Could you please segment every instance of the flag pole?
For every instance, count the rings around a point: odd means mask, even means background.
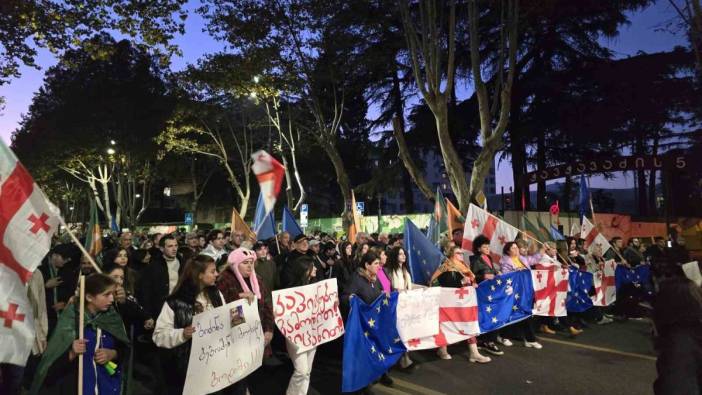
[[[84,340],[84,315],[85,293],[85,276],[81,275],[79,281],[79,336],[79,340]],[[84,355],[82,352],[78,357],[78,395],[83,395],[83,381],[84,359]]]
[[[527,232],[517,228],[521,234],[522,234],[531,239],[535,241],[542,246],[545,244],[536,238],[528,234]],[[482,210],[488,215],[500,221],[504,221],[504,220],[492,214],[486,210]],[[557,252],[558,256],[566,262],[568,262],[561,254]]]
[[[87,258],[93,267],[98,273],[102,273],[102,270],[100,268],[75,235],[71,229],[70,229],[61,215],[58,215],[59,222],[66,230],[69,236],[81,251]]]

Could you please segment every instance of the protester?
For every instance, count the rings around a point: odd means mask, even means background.
[[[483,235],[478,235],[473,241],[473,255],[470,260],[471,271],[474,272],[476,284],[486,280],[491,280],[501,273],[501,269],[500,264],[493,261],[490,251],[490,240]],[[494,355],[503,355],[504,353],[497,344],[498,342],[508,347],[512,346],[512,342],[509,339],[500,337],[497,331],[493,331],[482,334],[478,337],[478,347],[484,351]]]
[[[270,300],[272,291],[278,289],[279,285],[279,277],[276,264],[271,258],[269,254],[268,247],[265,242],[259,241],[254,244],[253,249],[257,257],[254,265],[256,273],[264,285],[267,291],[264,297],[266,300]]]
[[[64,244],[59,244],[52,249],[44,260],[39,268],[45,281],[46,299],[48,326],[48,334],[52,333],[58,319],[58,314],[63,311],[70,297],[73,295],[76,288],[76,279],[79,268],[76,261],[76,266],[77,270],[71,269],[73,257],[70,245]]]
[[[191,345],[191,339],[195,329],[192,325],[192,318],[196,314],[224,305],[224,298],[215,285],[217,274],[214,258],[206,255],[199,255],[186,263],[182,274],[174,290],[167,298],[158,317],[153,334],[153,341],[157,346],[169,350],[163,353],[164,360],[162,365],[169,367],[166,376],[166,394],[171,395],[182,394],[186,377]]]
[[[406,255],[404,250],[399,247],[393,247],[387,253],[387,261],[383,269],[390,279],[392,289],[401,292],[411,290],[413,286],[411,276],[406,265]],[[413,362],[410,357],[410,353],[408,352],[403,354],[399,363],[401,368],[405,369],[413,366]]]
[[[135,294],[136,284],[138,281],[138,273],[130,267],[129,256],[127,250],[123,248],[117,248],[104,252],[103,257],[103,265],[106,267],[111,267],[114,265],[118,266],[124,269],[124,283],[123,285],[126,291],[130,294]]]
[[[645,256],[649,258],[651,261],[659,259],[665,256],[666,252],[666,242],[664,237],[658,236],[654,238],[654,244],[648,247],[645,252]]]
[[[503,274],[524,270],[531,270],[527,259],[520,256],[520,249],[516,242],[507,242],[503,248],[503,256],[500,262],[501,269]],[[544,346],[538,343],[533,331],[531,324],[531,317],[512,325],[514,328],[518,330],[523,338],[525,347],[530,348],[540,349]]]
[[[477,288],[478,284],[473,273],[464,262],[464,251],[459,247],[453,247],[449,252],[448,259],[443,262],[437,269],[431,277],[430,284],[437,281],[440,287],[455,288],[462,288],[467,286],[471,286]],[[467,342],[469,349],[469,362],[487,363],[492,360],[488,357],[481,355],[478,349],[477,340],[475,336],[468,338]],[[437,354],[440,358],[446,360],[451,359],[451,355],[447,352],[447,346],[443,346],[438,349]]]
[[[677,276],[661,281],[660,290],[655,301],[653,317],[657,334],[656,341],[656,349],[658,356],[656,364],[658,376],[654,383],[654,391],[657,395],[664,394],[702,394],[702,289],[684,276]]]
[[[360,297],[363,302],[367,304],[371,304],[384,292],[383,287],[378,279],[378,274],[381,270],[380,261],[380,257],[371,251],[361,257],[359,267],[352,276],[346,289],[342,297],[342,302],[348,305],[350,297]],[[394,382],[386,372],[380,377],[379,382],[386,386],[392,386]]]
[[[213,258],[218,265],[222,262],[222,257],[226,256],[227,252],[225,248],[224,248],[227,241],[226,237],[223,231],[218,229],[214,229],[209,232],[207,236],[208,246],[203,250],[202,250],[201,254],[209,256]]]
[[[120,317],[112,306],[115,283],[113,279],[103,274],[96,274],[89,275],[85,280],[85,323],[83,339],[76,339],[79,308],[77,303],[70,304],[61,315],[54,333],[50,339],[46,350],[38,367],[35,379],[30,390],[30,394],[77,394],[78,364],[78,356],[82,354],[85,362],[83,366],[83,390],[85,395],[120,395],[122,390],[122,379],[124,372],[129,341]]]
[[[612,247],[605,252],[605,259],[607,260],[614,259],[618,263],[623,264],[628,266],[628,265],[624,258],[622,254],[623,242],[622,237],[616,236],[611,238],[609,242]]]
[[[293,364],[294,370],[289,382],[286,392],[287,395],[303,395],[307,394],[309,388],[311,375],[315,354],[317,349],[313,348],[307,351],[302,352],[298,352],[296,345],[286,338],[285,341],[287,352]],[[286,264],[286,282],[281,284],[286,288],[301,286],[310,284],[316,276],[316,268],[312,258],[301,252],[301,249],[307,250],[307,241],[303,234],[302,237],[298,236],[295,243],[296,249],[300,255]]]
[[[298,279],[294,276],[300,264],[296,262],[304,257],[306,261],[314,262],[312,258],[306,254],[309,248],[308,239],[304,234],[299,234],[294,238],[293,245],[294,249],[282,257],[282,267],[278,267],[280,275],[280,286],[283,288],[288,288],[294,286],[289,284],[295,283]]]
[[[241,299],[246,299],[250,305],[256,298],[258,305],[258,310],[264,337],[265,351],[263,356],[270,356],[271,352],[269,344],[273,336],[274,327],[272,305],[264,298],[270,291],[266,288],[261,279],[257,276],[254,265],[256,255],[253,251],[240,247],[230,253],[227,260],[229,265],[220,275],[216,282],[217,286],[226,304]],[[246,394],[249,390],[249,384],[246,377],[232,386],[229,391],[236,394]]]
[[[622,255],[625,260],[633,267],[637,266],[645,261],[644,255],[641,251],[641,243],[638,237],[632,237],[628,243],[628,247],[624,251]]]
[[[346,241],[339,244],[339,250],[340,256],[334,266],[334,274],[332,277],[336,278],[338,283],[339,293],[341,294],[350,280],[356,269],[356,266],[353,260],[352,250],[353,246],[350,242]]]

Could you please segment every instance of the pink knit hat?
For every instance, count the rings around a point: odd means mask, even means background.
[[[252,292],[244,280],[238,268],[239,264],[249,259],[256,260],[256,254],[252,251],[248,249],[240,247],[230,253],[227,260],[230,265],[231,270],[233,271],[242,288],[246,292]],[[253,292],[260,301],[261,299],[261,295],[260,288],[255,270],[255,269],[252,265],[252,272],[249,279],[251,284],[251,288],[253,288]]]

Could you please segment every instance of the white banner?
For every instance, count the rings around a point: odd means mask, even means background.
[[[330,279],[303,286],[272,291],[275,324],[283,335],[291,342],[296,345],[298,352],[303,352],[335,339],[344,334],[344,325],[339,309],[339,299],[336,279]]]
[[[433,287],[400,292],[398,297],[397,314],[397,329],[403,342],[407,344],[409,340],[437,335],[439,332],[439,304],[441,288]]]
[[[212,310],[193,316],[193,324],[195,331],[192,337],[192,344],[183,395],[202,395],[211,393],[230,386],[250,374],[261,366],[264,349],[264,339],[258,309],[258,301],[249,304],[246,300],[238,300]]]

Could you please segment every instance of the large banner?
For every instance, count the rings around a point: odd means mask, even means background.
[[[274,319],[278,328],[285,337],[297,347],[298,352],[303,352],[335,339],[344,334],[344,326],[339,307],[339,297],[336,279],[329,279],[319,282],[303,286],[273,291],[272,295],[273,301]]]
[[[441,292],[441,288],[435,287],[431,288],[423,288],[400,292],[398,297],[397,314],[397,327],[399,335],[404,343],[408,344],[411,339],[423,338],[437,335],[439,332],[439,305]]]
[[[245,300],[238,300],[212,310],[193,316],[193,324],[195,331],[192,337],[192,344],[183,395],[202,395],[211,393],[230,386],[250,374],[261,366],[264,349],[264,338],[259,315],[257,300],[250,304]]]

